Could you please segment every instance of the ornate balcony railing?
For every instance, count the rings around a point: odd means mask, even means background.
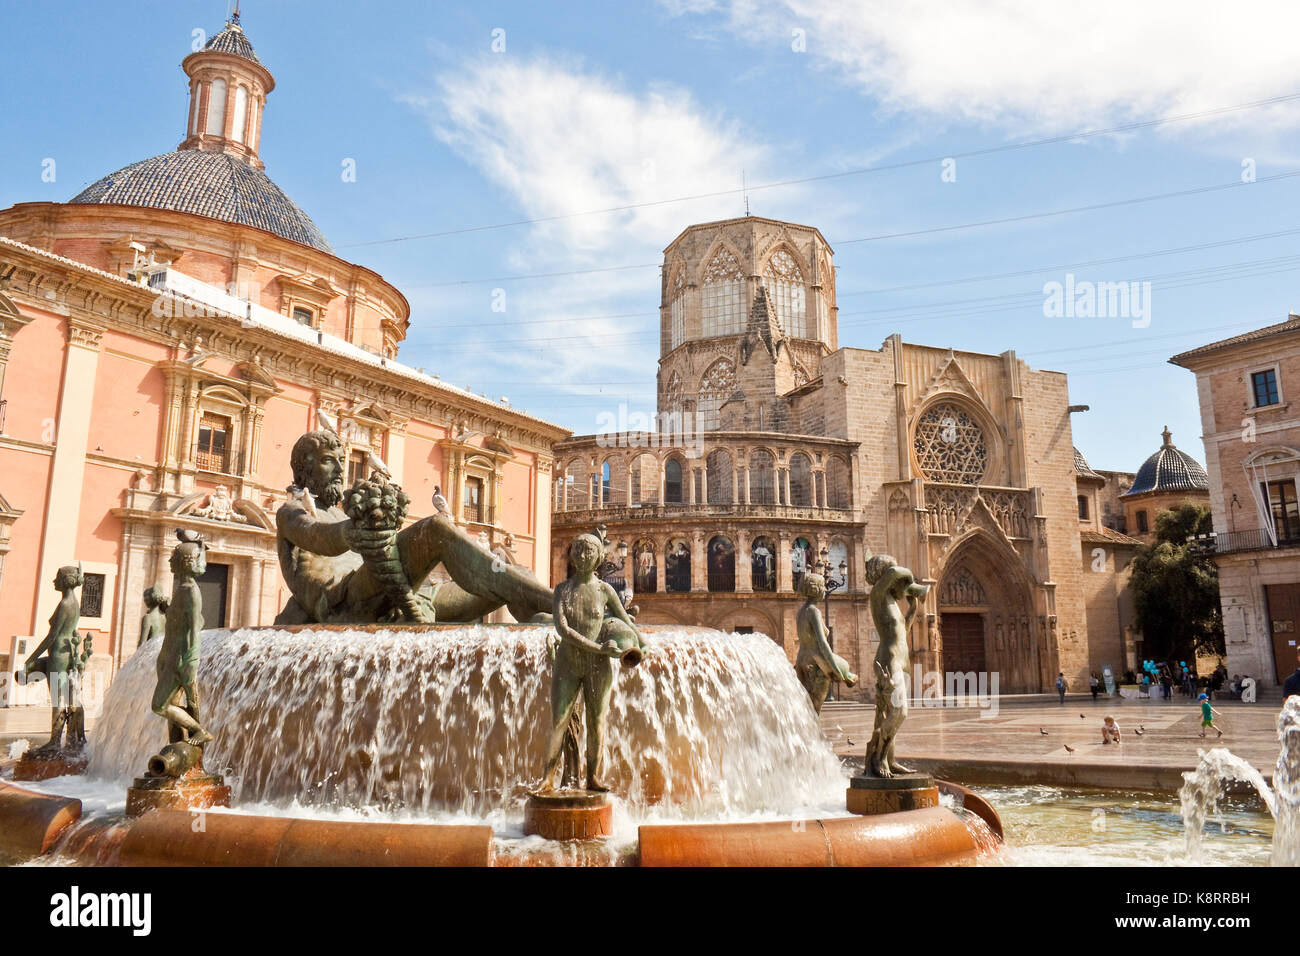
[[[1270,550],[1278,550],[1286,548],[1300,548],[1300,534],[1287,534],[1280,530],[1276,544],[1271,539],[1266,529],[1251,529],[1251,530],[1209,534],[1196,536],[1192,542],[1209,550],[1216,554],[1225,554],[1251,551]]]

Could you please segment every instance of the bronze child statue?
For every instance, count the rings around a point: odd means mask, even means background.
[[[197,685],[197,674],[200,657],[200,633],[203,626],[201,594],[195,579],[206,570],[206,547],[197,532],[184,529],[176,531],[179,542],[171,554],[170,567],[175,577],[172,598],[165,617],[165,630],[156,663],[157,683],[151,706],[154,713],[165,718],[169,725],[169,739],[172,743],[185,742],[198,747],[210,741],[212,736],[199,724],[199,695]]]
[[[32,751],[34,756],[51,756],[61,751],[65,726],[68,731],[68,745],[75,745],[75,727],[72,723],[75,711],[81,706],[78,665],[80,661],[76,645],[80,642],[76,629],[79,623],[80,607],[75,591],[83,584],[83,575],[79,566],[66,566],[58,569],[53,587],[62,592],[62,597],[51,617],[49,632],[25,662],[23,680],[35,673],[43,673],[48,680],[52,711],[51,736],[48,742]]]
[[[886,778],[914,772],[897,761],[894,756],[895,738],[907,714],[909,659],[908,635],[919,606],[929,592],[927,586],[916,583],[912,571],[898,565],[892,556],[875,554],[866,563],[866,579],[871,586],[870,605],[874,625],[880,640],[874,665],[876,673],[876,710],[874,731],[866,753],[866,775]],[[908,602],[906,612],[899,607],[902,601]]]
[[[604,557],[604,549],[598,537],[586,533],[574,540],[570,552],[573,569],[571,576],[554,589],[554,626],[561,639],[555,654],[551,694],[552,723],[546,767],[539,793],[552,793],[560,782],[565,738],[574,709],[582,699],[586,707],[586,791],[605,792],[610,788],[603,782],[605,728],[614,676],[614,660],[618,658],[631,667],[640,661],[645,648],[614,589],[594,575]]]
[[[814,710],[819,714],[832,682],[842,682],[851,687],[857,683],[857,675],[850,671],[847,661],[832,652],[828,638],[828,633],[819,604],[826,596],[825,580],[821,574],[806,572],[800,583],[800,592],[807,599],[797,614],[797,629],[799,640],[799,648],[796,664],[797,675],[810,697]]]
[[[165,617],[170,601],[160,589],[155,587],[149,587],[144,591],[143,600],[146,609],[141,618],[138,646],[142,646],[150,640],[163,634],[165,629]]]

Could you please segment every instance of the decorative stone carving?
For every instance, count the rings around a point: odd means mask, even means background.
[[[944,584],[940,598],[942,604],[957,606],[973,606],[987,603],[986,595],[981,585],[968,568],[963,567],[954,574],[949,575]]]
[[[916,422],[913,442],[916,458],[926,478],[935,481],[976,486],[983,478],[988,466],[988,448],[983,431],[970,415],[954,404],[939,403],[926,410]]]
[[[230,497],[228,487],[220,483],[209,496],[207,504],[190,512],[194,516],[210,520],[240,523],[247,523],[247,517],[234,510],[234,500]]]

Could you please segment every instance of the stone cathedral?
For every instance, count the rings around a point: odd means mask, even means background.
[[[1066,375],[1031,368],[1012,351],[994,355],[913,344],[894,333],[876,350],[838,347],[834,253],[817,228],[753,216],[690,226],[668,245],[663,258],[657,431],[578,436],[555,445],[552,579],[562,579],[572,538],[604,523],[613,567],[647,623],[695,624],[768,634],[795,657],[799,580],[810,571],[823,571],[833,585],[829,614],[835,648],[865,680],[853,694],[869,696],[875,643],[862,567],[870,553],[889,552],[932,587],[911,634],[914,673],[996,672],[1002,693],[1047,691],[1062,670],[1076,690],[1087,686],[1088,672],[1108,664],[1119,674],[1132,659],[1131,635],[1116,624],[1123,599],[1122,564],[1137,542],[1112,530],[1099,550],[1079,484],[1095,476],[1073,447]],[[1098,618],[1090,641],[1089,613]]]

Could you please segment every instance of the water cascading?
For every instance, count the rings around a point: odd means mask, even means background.
[[[1235,781],[1249,783],[1257,792],[1274,818],[1274,829],[1271,861],[1274,866],[1300,866],[1300,696],[1291,696],[1285,701],[1277,719],[1277,734],[1281,745],[1271,788],[1261,774],[1246,761],[1224,748],[1216,748],[1202,753],[1196,770],[1183,774],[1185,782],[1180,790],[1181,811],[1184,823],[1187,853],[1194,860],[1199,860],[1203,828],[1206,820],[1215,813],[1228,783]]]
[[[236,803],[353,807],[413,814],[510,812],[540,777],[550,718],[550,628],[533,626],[455,625],[415,629],[350,628],[256,629],[205,632],[199,680],[205,724],[215,734],[204,759],[208,769],[228,772]],[[641,630],[653,650],[638,668],[619,668],[609,717],[607,761],[609,781],[631,811],[685,818],[729,818],[842,805],[846,776],[820,732],[818,721],[781,647],[762,635],[727,634],[704,628],[647,626]],[[90,775],[123,780],[138,773],[165,740],[165,724],[149,711],[156,647],[145,645],[122,668],[110,688],[91,740]]]

